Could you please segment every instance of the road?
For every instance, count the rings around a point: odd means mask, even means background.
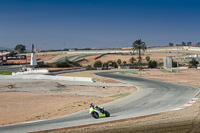
[[[179,107],[190,101],[199,91],[199,89],[194,87],[189,86],[185,86],[171,83],[152,80],[129,76],[121,75],[116,72],[105,72],[101,73],[97,73],[97,75],[112,78],[122,82],[136,86],[139,90],[137,92],[125,97],[109,103],[103,105],[105,109],[109,111],[112,117],[99,119],[94,119],[88,114],[88,110],[84,110],[70,115],[54,119],[35,122],[26,123],[22,124],[0,127],[0,133],[18,133],[38,131],[45,130],[60,128],[76,126],[81,125],[91,124],[104,122],[117,120],[121,119],[137,117],[147,115],[158,113],[174,109]]]

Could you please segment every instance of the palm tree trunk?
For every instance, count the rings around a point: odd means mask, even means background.
[[[139,48],[139,72],[141,70],[140,66],[141,60],[141,52]]]

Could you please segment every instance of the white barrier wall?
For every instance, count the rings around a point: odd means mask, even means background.
[[[49,73],[49,70],[46,69],[45,71],[45,69],[41,70],[33,69],[35,70],[29,69],[28,71],[20,72],[13,72],[12,75],[19,75],[30,74],[33,73],[31,74],[40,73],[46,74]]]
[[[43,80],[41,79],[48,80],[58,80],[73,81],[81,81],[88,82],[92,82],[92,78],[82,77],[75,77],[63,76],[59,76],[43,75],[0,75],[0,79],[39,79]]]

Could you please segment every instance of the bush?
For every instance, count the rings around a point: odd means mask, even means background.
[[[117,63],[114,61],[106,61],[108,62],[104,63],[104,67],[108,67],[107,68],[110,66],[112,66],[116,68],[118,67]]]
[[[150,56],[146,56],[146,61],[149,62],[150,60]]]
[[[177,67],[177,62],[172,60],[172,67]]]
[[[65,62],[58,62],[56,63],[56,67],[61,68],[70,67],[70,64],[68,59],[66,59]]]
[[[57,64],[56,62],[56,67],[61,68],[69,67],[71,65],[67,62],[58,62]]]
[[[93,66],[90,65],[86,66],[87,69],[92,68],[92,67]]]
[[[148,66],[150,68],[157,68],[157,61],[149,61]]]
[[[119,66],[122,62],[121,59],[118,59],[117,62]]]
[[[135,63],[133,62],[137,60],[133,57],[132,56],[129,60],[130,64],[131,64]]]
[[[102,62],[100,61],[96,61],[93,66],[98,68],[102,67]]]
[[[126,65],[128,63],[125,61],[123,61],[123,65]]]
[[[195,58],[191,58],[193,59],[189,62],[190,66],[196,66],[200,63],[198,61],[197,62]]]

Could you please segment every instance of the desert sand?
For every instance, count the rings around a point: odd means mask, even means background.
[[[130,94],[137,90],[133,87],[117,87],[87,86],[74,86],[66,84],[62,84],[55,81],[54,82],[50,81],[43,81],[35,80],[27,82],[22,80],[23,81],[9,81],[5,82],[1,81],[0,84],[0,126],[4,125],[15,124],[29,121],[33,121],[53,118],[62,116],[66,115],[85,109],[89,109],[89,105],[91,101],[96,104],[100,105],[107,102],[121,98],[121,96],[118,97],[113,95],[120,94]]]

